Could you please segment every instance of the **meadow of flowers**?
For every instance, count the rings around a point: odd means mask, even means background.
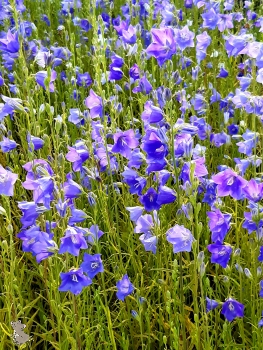
[[[47,350],[88,350],[171,349],[177,350],[250,349],[263,349],[263,162],[263,5],[260,1],[164,0],[2,0],[0,4],[0,218],[1,222],[0,245],[0,350],[14,349],[11,322],[21,320],[32,339],[19,348]]]

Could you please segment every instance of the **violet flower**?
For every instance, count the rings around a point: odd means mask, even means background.
[[[221,313],[225,316],[226,319],[230,322],[236,318],[239,317],[244,317],[244,305],[235,300],[231,298],[229,298],[224,302]]]
[[[81,268],[77,269],[73,269],[70,271],[66,273],[60,273],[61,283],[61,284],[58,289],[59,291],[63,291],[64,292],[69,291],[74,294],[76,295],[80,294],[84,287],[88,286],[92,284],[92,280],[90,278],[83,274],[83,270]]]
[[[117,286],[116,284],[118,290],[116,294],[118,299],[124,301],[125,298],[133,292],[134,288],[133,284],[131,283],[127,274],[125,274],[122,279],[117,282]]]

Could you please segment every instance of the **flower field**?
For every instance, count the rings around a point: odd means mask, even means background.
[[[217,350],[262,350],[263,344],[263,106],[263,1],[158,0],[1,0],[0,5],[0,153],[0,350],[14,349],[51,350]]]

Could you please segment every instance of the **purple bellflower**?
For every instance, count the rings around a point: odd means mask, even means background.
[[[88,247],[87,243],[83,235],[83,233],[79,232],[76,231],[74,227],[67,226],[69,227],[66,229],[64,237],[61,238],[61,243],[59,251],[59,255],[60,254],[67,252],[75,256],[79,256],[80,250],[81,249],[87,249]]]
[[[61,284],[58,289],[59,291],[63,291],[64,292],[69,291],[74,294],[76,295],[80,294],[84,287],[88,286],[92,284],[92,280],[90,278],[83,274],[83,270],[81,268],[77,269],[72,269],[71,271],[64,273],[60,273],[61,283]]]
[[[209,251],[212,255],[211,257],[211,261],[212,263],[216,263],[220,265],[225,269],[230,259],[230,256],[232,252],[232,248],[230,246],[224,245],[219,242],[216,242],[218,243],[208,245],[207,247]]]
[[[190,230],[189,230],[182,225],[181,226],[177,224],[175,226],[169,229],[166,233],[166,235],[167,241],[173,245],[173,251],[174,253],[183,252],[190,252],[192,248],[192,244],[195,240]]]
[[[116,294],[118,299],[124,301],[125,297],[126,297],[132,293],[134,289],[134,287],[132,283],[131,283],[127,274],[125,274],[122,279],[117,282],[117,286],[116,284],[118,290]]]
[[[245,196],[248,200],[250,200],[254,202],[259,202],[263,197],[263,183],[258,183],[253,179],[251,179],[251,180],[247,182],[247,184],[243,189]]]
[[[2,195],[9,196],[13,196],[14,194],[14,186],[18,178],[18,175],[13,173],[12,172],[5,169],[4,169],[2,165],[0,165],[0,194]]]
[[[159,29],[154,29],[156,28],[151,29],[152,39],[152,43],[147,47],[146,51],[149,56],[152,56],[156,58],[159,65],[161,66],[163,65],[165,61],[169,60],[176,52],[175,34],[172,28],[168,27],[166,27]]]
[[[154,254],[156,254],[157,249],[157,245],[158,239],[157,237],[150,234],[151,233],[145,233],[147,234],[142,234],[139,238],[139,239],[142,243],[144,245],[145,251],[150,251]]]
[[[83,270],[87,274],[89,278],[93,279],[98,273],[103,272],[104,272],[104,269],[103,264],[101,258],[101,254],[96,254],[92,255],[85,253],[84,252],[83,260],[82,264],[80,266]]]
[[[247,181],[244,179],[231,169],[230,170],[229,168],[225,170],[213,176],[212,175],[212,180],[218,185],[217,188],[217,193],[219,197],[224,197],[229,195],[234,198],[234,199],[239,200],[243,197],[243,191],[242,189],[247,185]]]
[[[114,134],[114,144],[112,148],[112,152],[115,153],[119,153],[125,157],[127,158],[129,157],[131,153],[131,149],[135,148],[139,145],[139,141],[136,139],[133,128],[132,130],[131,128],[130,130],[118,132]]]
[[[55,91],[54,82],[56,79],[57,75],[56,71],[52,70],[50,78],[48,78],[48,72],[46,71],[40,71],[36,73],[35,78],[36,82],[46,90],[46,85],[48,84],[50,93]],[[47,80],[47,84],[46,82]]]
[[[212,242],[218,242],[223,243],[225,237],[230,228],[231,215],[229,214],[224,214],[218,209],[217,209],[213,212],[207,212],[207,216],[209,217],[209,229],[210,229],[212,233],[212,237],[211,238]]]
[[[90,114],[91,118],[103,117],[103,102],[101,97],[99,96],[91,89],[89,95],[86,99],[85,101],[85,105],[90,109]]]
[[[17,147],[17,143],[15,141],[8,139],[10,138],[4,137],[3,136],[3,141],[0,142],[1,149],[3,153],[6,153],[11,151]]]
[[[216,301],[207,297],[206,298],[206,312],[208,312],[218,307],[219,303]]]
[[[88,243],[91,245],[97,243],[104,233],[104,232],[99,229],[98,225],[93,225],[89,228],[88,233],[88,234],[86,238]]]
[[[188,47],[194,47],[194,38],[195,34],[189,30],[188,26],[186,26],[181,29],[175,29],[175,33],[174,37],[177,47],[178,47],[183,51]]]
[[[84,141],[82,140],[77,140],[74,146],[72,147],[68,146],[69,151],[66,155],[66,159],[71,162],[73,163],[73,171],[79,171],[82,169],[82,165],[89,157],[88,149],[87,148]]]
[[[235,300],[231,298],[229,298],[224,302],[221,313],[225,316],[226,319],[230,322],[236,318],[239,317],[244,317],[244,305]]]

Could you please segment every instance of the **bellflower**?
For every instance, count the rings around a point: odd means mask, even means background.
[[[186,229],[182,224],[181,226],[177,224],[175,226],[169,229],[166,233],[166,235],[167,241],[173,245],[173,251],[174,253],[183,252],[190,252],[192,248],[192,244],[195,240],[190,230]]]
[[[247,182],[247,184],[243,189],[245,196],[248,200],[250,200],[254,202],[259,202],[263,197],[263,183],[258,183],[253,179],[251,179],[251,180]]]
[[[3,153],[6,153],[11,151],[17,147],[17,143],[15,141],[8,139],[10,138],[4,137],[3,136],[3,141],[0,142],[1,149]]]
[[[132,25],[128,25],[130,26],[126,29],[128,30],[123,29],[121,35],[123,42],[127,44],[135,44],[136,42],[136,30]]]
[[[144,210],[144,208],[140,206],[136,206],[134,207],[126,207],[126,208],[130,213],[130,220],[136,223],[137,221],[141,216]]]
[[[74,225],[76,223],[84,221],[87,217],[87,215],[83,210],[77,209],[73,206],[71,208],[71,215],[69,219],[68,224],[70,226]]]
[[[132,283],[131,283],[127,274],[125,274],[122,279],[117,282],[117,286],[116,284],[118,290],[116,294],[118,299],[124,301],[125,297],[126,297],[132,293],[134,289],[134,287]]]
[[[159,210],[161,206],[158,202],[158,195],[154,188],[149,188],[145,194],[139,197],[140,202],[144,205],[145,210],[148,211]]]
[[[142,195],[142,191],[145,187],[147,182],[145,178],[139,176],[136,171],[130,169],[126,167],[125,166],[125,171],[121,174],[124,178],[123,181],[129,185],[129,190],[131,194],[133,194]]]
[[[30,135],[30,133],[27,133],[27,141],[29,146],[29,150],[32,152],[34,149],[35,151],[40,149],[44,146],[44,142],[41,138]],[[33,149],[32,151],[31,144],[32,143],[34,148]]]
[[[130,68],[129,73],[129,75],[133,80],[134,81],[138,80],[140,77],[140,70],[137,64],[135,64]]]
[[[148,95],[153,90],[152,86],[146,77],[146,75],[145,75],[138,81],[138,85],[137,86],[133,88],[132,92],[135,93],[142,92],[144,94]]]
[[[263,246],[261,246],[260,249],[258,259],[258,261],[263,262]]]
[[[71,108],[70,111],[70,115],[68,117],[68,121],[78,126],[80,125],[84,125],[84,120],[85,122],[82,112],[77,108]]]
[[[134,230],[135,233],[138,233],[151,234],[151,231],[154,227],[154,222],[152,216],[149,214],[144,214],[146,215],[141,215],[136,221],[136,226]],[[140,206],[139,208],[141,208]]]
[[[51,239],[37,238],[39,239],[30,245],[30,250],[33,256],[37,257],[36,258],[37,263],[39,263],[50,256],[52,256],[57,249],[57,246],[55,242]]]
[[[213,212],[207,212],[207,216],[209,217],[209,228],[212,233],[212,237],[211,238],[212,242],[218,242],[223,243],[225,237],[230,228],[231,215],[229,214],[224,214],[218,209],[217,209]]]
[[[125,157],[127,158],[129,157],[131,153],[131,149],[135,148],[139,145],[139,141],[136,138],[133,129],[130,129],[130,130],[118,132],[114,134],[114,144],[112,148],[112,152],[115,153],[119,153]]]
[[[231,298],[229,298],[224,302],[221,313],[225,316],[226,319],[230,322],[236,318],[239,317],[244,317],[244,305],[235,300]]]
[[[219,303],[217,301],[210,299],[207,297],[206,298],[206,312],[208,312],[218,307]]]
[[[92,284],[92,280],[90,278],[83,274],[83,270],[81,268],[77,269],[72,269],[71,271],[64,273],[60,273],[61,283],[61,284],[58,289],[59,291],[63,291],[64,292],[69,291],[74,294],[76,295],[80,294],[84,287],[88,286]]]
[[[212,7],[211,9],[201,15],[203,19],[203,27],[206,28],[211,29],[209,30],[215,29],[219,21],[219,17],[218,15]]]
[[[231,29],[234,28],[232,14],[219,14],[219,19],[217,25],[219,31],[222,32],[227,29]]]
[[[2,52],[11,53],[18,53],[20,46],[18,35],[18,31],[13,34],[12,33],[9,29],[5,37],[0,38],[0,49]]]
[[[217,188],[217,193],[219,197],[224,197],[229,195],[234,198],[234,199],[239,200],[243,197],[243,191],[242,189],[247,185],[247,181],[244,179],[231,169],[227,169],[223,171],[213,176],[212,175],[212,180],[218,185]]]
[[[169,60],[176,52],[175,34],[172,28],[168,27],[166,27],[159,29],[154,29],[156,28],[151,29],[152,39],[152,43],[147,47],[146,51],[149,56],[152,56],[156,58],[159,65],[161,66],[163,65],[165,61]]]
[[[90,91],[89,95],[86,99],[85,101],[85,105],[90,109],[90,114],[91,118],[102,117],[103,115],[103,103],[102,98],[95,93],[91,88]]]
[[[194,47],[194,41],[193,41],[195,34],[189,30],[188,26],[184,26],[181,30],[179,29],[175,29],[174,32],[174,39],[176,43],[177,46],[183,51],[188,47]]]
[[[81,249],[87,249],[88,247],[87,243],[82,233],[81,232],[77,232],[74,227],[67,226],[69,227],[66,229],[64,237],[61,238],[61,243],[59,251],[59,255],[60,254],[67,252],[75,256],[79,256],[80,250]]]
[[[219,242],[216,242],[218,243],[208,245],[207,247],[209,251],[212,255],[211,257],[211,261],[212,263],[216,263],[220,265],[225,269],[230,259],[230,256],[232,252],[232,248],[229,246],[224,245]]]
[[[77,140],[74,146],[72,147],[68,146],[69,151],[65,156],[67,160],[73,163],[73,171],[80,171],[82,167],[82,165],[89,157],[89,153],[84,141],[82,140]]]
[[[87,87],[91,85],[92,84],[92,80],[88,72],[82,74],[81,73],[77,73],[77,78],[76,83],[78,86],[82,86]]]
[[[139,169],[144,162],[145,161],[145,157],[143,153],[141,153],[139,148],[136,148],[132,150],[130,155],[128,164],[126,165],[130,168],[135,167],[133,168]]]
[[[52,69],[50,79],[48,76],[48,72],[46,71],[40,71],[35,74],[35,78],[36,82],[46,90],[46,86],[48,83],[50,93],[55,91],[54,82],[57,76],[57,75],[56,71],[53,70]],[[47,84],[46,82],[47,80]]]
[[[11,171],[4,169],[2,165],[0,165],[0,194],[2,195],[9,196],[13,196],[14,194],[14,185],[18,178],[18,175],[11,172]]]
[[[37,205],[35,202],[28,202],[24,201],[22,202],[18,202],[18,206],[21,211],[22,211],[23,215],[20,220],[23,226],[22,228],[26,228],[27,227],[35,224],[35,220],[39,217],[38,216],[48,210],[46,207]]]
[[[139,239],[142,243],[144,245],[145,251],[150,251],[154,253],[152,254],[156,254],[158,238],[157,237],[150,234],[151,233],[145,233],[147,234],[142,234],[139,238]]]
[[[88,233],[88,234],[86,238],[88,243],[91,245],[97,243],[104,233],[104,232],[99,229],[98,225],[93,225],[89,228]]]
[[[256,148],[258,141],[258,133],[254,132],[251,131],[247,129],[245,133],[242,136],[242,137],[244,141],[238,142],[237,145],[239,147],[238,151],[247,155],[247,156],[251,156],[252,155],[255,148]]]
[[[64,183],[63,187],[66,200],[68,198],[75,198],[81,195],[82,191],[82,187],[79,185],[74,181],[70,178],[68,178],[68,180]]]
[[[158,123],[163,120],[163,114],[162,110],[158,107],[154,106],[152,102],[151,101],[147,101],[144,106],[144,112],[143,112],[141,117],[143,121],[147,123],[152,124]]]
[[[104,272],[104,269],[103,264],[101,258],[101,254],[96,254],[92,255],[85,253],[84,252],[83,260],[82,264],[80,266],[85,273],[87,273],[88,277],[92,279],[99,273],[102,272]]]

